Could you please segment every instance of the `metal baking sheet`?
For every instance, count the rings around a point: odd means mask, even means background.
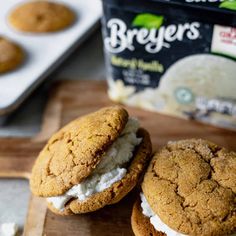
[[[20,4],[26,1],[12,0],[8,0],[6,1],[0,1],[0,34],[14,41],[23,47],[27,55],[24,65],[12,72],[0,75],[0,115],[4,115],[12,111],[20,105],[29,95],[55,68],[59,66],[64,59],[72,52],[75,47],[79,45],[98,24],[102,13],[101,2],[100,0],[67,0],[63,2],[73,9],[77,15],[77,22],[71,27],[62,31],[54,33],[36,34],[19,32],[10,26],[7,20],[8,14],[19,4]],[[54,2],[62,2],[64,1],[58,0]]]

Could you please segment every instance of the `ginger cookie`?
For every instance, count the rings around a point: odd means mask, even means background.
[[[15,69],[21,65],[24,59],[24,54],[23,50],[20,46],[13,42],[5,38],[0,36],[0,73],[4,73]]]
[[[143,195],[141,195],[141,205],[144,216],[147,216],[157,232],[169,235],[197,235],[205,236],[232,235],[236,233],[236,153],[228,150],[208,141],[197,139],[192,139],[174,142],[171,142],[159,152],[155,154],[144,177],[142,185]],[[135,205],[133,215],[137,215],[138,209]],[[137,232],[137,228],[134,223],[133,227]]]
[[[50,1],[31,1],[23,4],[19,6],[10,13],[9,17],[9,21],[11,25],[15,28],[20,31],[27,32],[36,33],[53,32],[62,30],[70,26],[75,22],[76,16],[74,12],[68,7],[66,5]]]
[[[98,111],[79,118],[69,124],[53,135],[39,155],[33,168],[30,184],[33,194],[47,198],[49,209],[58,214],[64,215],[84,213],[98,210],[106,205],[113,204],[119,201],[135,187],[147,165],[151,155],[151,142],[148,132],[141,128],[137,120],[133,118],[129,118],[127,111],[118,106],[104,108]]]

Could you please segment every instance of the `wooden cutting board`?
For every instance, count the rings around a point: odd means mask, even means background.
[[[35,138],[16,138],[0,139],[0,177],[7,177],[30,178],[30,174],[33,163],[39,152],[51,134],[70,121],[77,117],[96,110],[102,107],[113,104],[106,95],[106,83],[97,81],[82,81],[76,82],[68,81],[57,83],[51,91],[51,95],[45,111],[41,132]],[[126,236],[133,235],[130,224],[130,217],[133,202],[137,196],[137,190],[135,190],[116,205],[106,207],[98,211],[93,213],[76,216],[63,217],[57,216],[47,210],[45,200],[32,196],[29,205],[28,213],[24,231],[24,236],[38,236],[42,235],[53,236],[70,236],[74,235],[85,236],[111,236]],[[233,150],[236,150],[236,132],[225,130],[191,121],[187,121],[157,114],[133,108],[127,108],[131,116],[138,117],[143,127],[150,131],[154,150],[156,150],[171,140],[176,140],[190,138],[203,138],[208,139]]]

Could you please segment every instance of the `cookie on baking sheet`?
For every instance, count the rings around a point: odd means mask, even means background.
[[[142,185],[141,204],[140,201],[135,203],[133,210],[132,221],[132,226],[136,236],[141,235],[159,235],[161,232],[167,235],[199,235],[204,236],[231,235],[236,234],[236,153],[228,150],[208,141],[197,139],[191,139],[175,142],[171,142],[159,152],[155,154],[144,177]],[[145,224],[145,227],[139,227],[136,223],[141,221],[145,222],[149,218],[150,224]],[[143,234],[143,232],[152,232],[154,226],[157,234]]]
[[[100,209],[106,205],[113,204],[119,201],[129,192],[133,189],[142,175],[150,159],[152,147],[148,132],[141,128],[137,120],[133,118],[129,118],[127,111],[119,106],[114,106],[102,109],[73,121],[53,135],[39,155],[33,167],[30,184],[33,194],[47,198],[49,208],[54,212],[61,215],[76,214],[94,211]]]
[[[73,10],[67,6],[63,4],[51,1],[30,1],[18,6],[10,13],[9,17],[9,21],[12,26],[18,30],[25,32],[40,33],[49,32],[53,32],[62,30],[70,26],[75,22],[76,16]]]
[[[0,73],[4,73],[15,69],[21,65],[24,60],[24,54],[23,50],[20,46],[6,38],[0,36]]]

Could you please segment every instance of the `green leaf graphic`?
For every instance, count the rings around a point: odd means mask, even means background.
[[[153,15],[155,14],[143,13],[145,14],[140,14],[136,16],[132,23],[133,26],[146,28],[149,29],[156,28],[154,29],[159,29],[163,23],[164,19],[164,17],[163,16]]]
[[[222,8],[230,9],[231,10],[235,10],[236,12],[236,0],[227,0],[223,2],[222,2],[219,7]]]

